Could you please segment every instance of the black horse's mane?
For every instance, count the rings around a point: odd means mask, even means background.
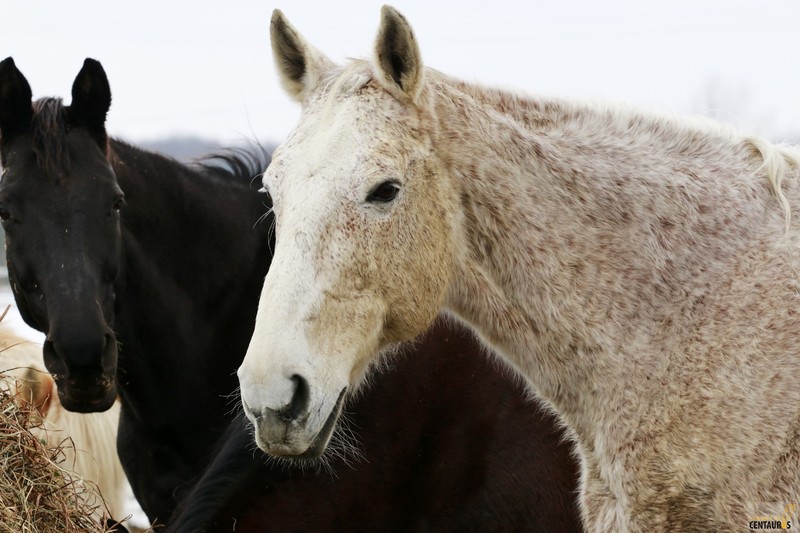
[[[146,159],[154,164],[163,165],[175,169],[180,168],[192,174],[199,174],[220,182],[252,185],[254,180],[259,179],[271,161],[271,148],[256,142],[250,142],[247,146],[223,148],[217,151],[202,156],[188,163],[180,161],[168,154],[139,147],[117,138],[110,138],[112,152],[117,152],[121,149],[129,154],[142,154]]]
[[[68,130],[67,109],[60,98],[47,97],[38,100],[33,103],[32,134],[32,148],[37,160],[37,164],[50,175],[63,176],[69,173],[71,164],[66,138]]]
[[[194,166],[206,174],[223,179],[250,180],[260,179],[264,171],[271,161],[272,149],[259,143],[251,142],[245,147],[230,147],[204,156],[194,161]]]
[[[67,142],[67,134],[70,128],[69,121],[69,108],[64,106],[61,98],[47,97],[33,102],[33,116],[31,125],[32,137],[32,148],[38,165],[50,175],[63,176],[68,175],[72,167]],[[271,148],[256,142],[250,142],[247,146],[226,148],[204,156],[187,165],[175,160],[172,162],[191,168],[209,176],[225,180],[248,181],[259,178],[271,161]],[[131,149],[142,150],[118,139],[114,142],[125,144]],[[165,156],[168,160],[173,158]]]

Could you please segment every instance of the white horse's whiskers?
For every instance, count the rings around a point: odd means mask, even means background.
[[[285,471],[292,470],[299,470],[305,474],[320,475],[324,473],[332,479],[338,479],[339,476],[336,469],[342,466],[353,468],[360,462],[367,461],[364,453],[359,444],[357,429],[347,412],[343,410],[326,448],[322,455],[314,458],[305,458],[301,459],[264,454],[265,464],[275,466]],[[262,454],[255,442],[255,434],[250,446],[253,454]],[[254,431],[253,425],[249,427]]]

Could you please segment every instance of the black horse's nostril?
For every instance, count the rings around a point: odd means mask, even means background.
[[[307,411],[310,399],[310,390],[309,385],[306,379],[299,375],[295,374],[291,379],[293,383],[293,393],[291,401],[287,406],[276,413],[277,417],[284,422],[287,423],[297,420],[303,413]]]
[[[107,334],[76,334],[71,332],[67,335],[52,335],[52,346],[57,356],[67,364],[72,374],[78,374],[82,372],[95,373],[102,365],[104,355],[109,344],[109,340],[114,338]]]

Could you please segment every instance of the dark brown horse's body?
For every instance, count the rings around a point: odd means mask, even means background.
[[[526,399],[520,385],[507,377],[483,352],[470,333],[440,321],[414,347],[412,352],[399,356],[390,370],[375,376],[372,386],[347,407],[348,426],[354,430],[363,458],[349,465],[334,460],[335,475],[264,465],[254,466],[252,446],[251,430],[238,432],[209,471],[209,481],[215,478],[223,485],[203,496],[202,483],[179,519],[179,531],[191,531],[203,524],[213,524],[212,531],[228,531],[234,523],[238,531],[580,531],[575,497],[577,472],[570,450],[552,415],[544,411],[535,400]],[[208,500],[220,506],[209,513],[204,507]]]

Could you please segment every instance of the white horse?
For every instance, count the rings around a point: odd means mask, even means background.
[[[265,451],[280,456],[315,456],[325,448],[346,392],[356,387],[380,352],[425,330],[442,309],[464,321],[552,407],[572,432],[582,464],[580,499],[585,526],[592,531],[741,530],[754,520],[789,519],[782,512],[800,500],[800,302],[798,229],[790,215],[800,207],[798,151],[741,135],[712,122],[682,120],[624,107],[533,97],[464,82],[423,67],[413,32],[402,15],[384,6],[373,59],[337,66],[312,46],[276,10],[271,27],[273,50],[284,88],[303,106],[300,123],[275,153],[263,181],[275,204],[277,249],[265,283],[252,341],[239,373],[244,410],[255,426],[256,443]]]
[[[120,406],[118,401],[107,412],[83,414],[66,411],[60,403],[53,378],[44,367],[41,345],[16,336],[7,327],[0,327],[0,372],[16,380],[2,382],[0,386],[16,386],[14,392],[19,400],[33,405],[41,417],[41,425],[30,429],[32,433],[42,440],[51,448],[61,446],[63,453],[59,458],[61,467],[74,474],[83,486],[81,494],[94,509],[98,519],[109,513],[115,519],[119,520],[127,514],[125,506],[127,496],[130,491],[126,477],[116,451],[116,440]],[[105,503],[105,508],[97,497],[98,491]]]

